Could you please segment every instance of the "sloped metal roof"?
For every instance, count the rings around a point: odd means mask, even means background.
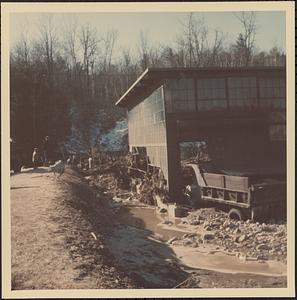
[[[285,71],[285,67],[211,67],[203,68],[147,68],[139,77],[121,97],[115,104],[116,106],[123,107],[127,107],[131,106],[131,103],[137,101],[141,101],[147,97],[146,91],[152,90],[162,83],[165,79],[174,78],[187,78],[195,76],[199,77],[218,76],[239,76],[265,72],[264,73],[271,72],[269,71],[284,73]]]

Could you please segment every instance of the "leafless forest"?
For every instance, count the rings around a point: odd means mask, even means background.
[[[115,107],[114,104],[143,70],[149,67],[197,67],[226,66],[272,66],[285,64],[285,54],[282,49],[274,47],[268,52],[259,50],[255,42],[257,32],[257,21],[254,13],[242,13],[234,14],[242,31],[232,43],[226,40],[227,33],[218,30],[214,32],[206,26],[204,20],[190,13],[184,20],[180,20],[180,28],[176,35],[176,42],[174,46],[162,45],[154,46],[148,33],[144,31],[140,31],[135,53],[128,48],[122,50],[119,57],[115,58],[114,50],[118,37],[117,31],[112,29],[105,32],[100,32],[88,24],[80,24],[75,18],[64,28],[58,28],[55,23],[55,15],[45,15],[40,21],[38,34],[30,39],[25,25],[18,43],[12,48],[10,53],[11,111],[11,136],[26,155],[24,161],[30,161],[32,148],[38,145],[45,135],[50,135],[56,147],[63,146],[68,150],[86,151],[92,147],[103,147],[100,136],[115,125],[116,121],[125,119],[125,111]]]

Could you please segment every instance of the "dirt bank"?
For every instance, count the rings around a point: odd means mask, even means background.
[[[104,244],[104,232],[106,228],[113,226],[107,210],[103,206],[80,176],[69,168],[60,179],[56,179],[46,168],[40,168],[35,171],[30,170],[11,177],[11,213],[12,289],[77,289],[118,288],[131,288],[137,286],[134,282],[113,266],[113,262]]]

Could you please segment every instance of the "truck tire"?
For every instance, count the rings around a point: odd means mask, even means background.
[[[233,208],[231,209],[230,210],[228,214],[228,217],[231,219],[239,220],[243,220],[243,216],[242,212],[238,209]]]

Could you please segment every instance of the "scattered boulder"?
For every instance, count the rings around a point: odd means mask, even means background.
[[[212,233],[204,233],[202,237],[204,241],[205,240],[213,240],[214,238],[214,234]]]
[[[164,220],[162,223],[166,225],[173,225],[173,222],[169,220]]]
[[[247,256],[244,254],[240,253],[239,257],[238,257],[241,261],[246,262],[247,260]]]
[[[238,243],[239,241],[240,243],[246,240],[246,238],[247,238],[245,234],[241,235],[238,239]]]
[[[264,244],[260,244],[256,246],[256,250],[259,250],[257,251],[262,250],[269,250],[270,248],[268,245],[263,243]]]
[[[187,246],[192,244],[193,243],[189,240],[185,240],[184,242],[183,240],[183,246]]]
[[[178,240],[179,239],[175,236],[176,237],[173,237],[167,241],[168,244],[172,244],[173,242]]]
[[[202,222],[198,220],[193,220],[195,221],[190,222],[190,225],[198,225]]]
[[[258,255],[257,257],[257,261],[260,262],[265,262],[263,261],[268,260],[267,256],[263,255]]]

